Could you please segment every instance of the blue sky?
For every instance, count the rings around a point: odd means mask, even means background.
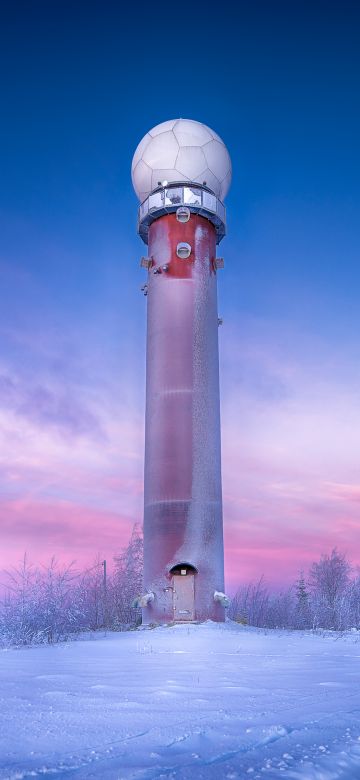
[[[291,575],[288,560],[304,564],[336,543],[356,558],[356,520],[360,499],[359,462],[359,179],[359,10],[356,2],[248,2],[215,4],[144,4],[123,8],[116,2],[40,3],[3,2],[1,12],[0,282],[0,495],[5,558],[18,559],[26,548],[36,558],[41,537],[41,554],[67,556],[70,538],[74,558],[87,559],[100,550],[107,555],[126,538],[133,522],[141,519],[144,380],[145,302],[138,289],[145,279],[137,264],[144,249],[136,233],[137,202],[130,179],[131,157],[141,137],[156,123],[178,116],[197,119],[214,128],[225,140],[233,161],[233,183],[227,199],[228,235],[220,247],[227,266],[219,281],[220,313],[224,318],[221,340],[224,500],[226,537],[234,555],[228,557],[228,577],[267,575],[276,579],[281,560],[284,578]],[[84,545],[84,528],[91,518],[93,532]]]

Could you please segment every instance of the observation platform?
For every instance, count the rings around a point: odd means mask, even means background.
[[[167,187],[162,186],[155,190],[141,203],[138,213],[138,232],[144,243],[148,245],[148,235],[150,224],[161,216],[175,212],[182,206],[187,208],[190,212],[198,214],[209,220],[215,226],[216,234],[216,241],[218,245],[226,233],[226,210],[224,204],[216,197],[212,191],[203,186],[178,184],[175,183]]]

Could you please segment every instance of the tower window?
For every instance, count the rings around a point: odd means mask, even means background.
[[[176,252],[178,257],[182,259],[186,259],[190,256],[191,252],[191,245],[186,242],[179,242],[177,245]]]

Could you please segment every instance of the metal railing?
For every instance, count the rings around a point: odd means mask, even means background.
[[[195,184],[175,184],[157,189],[148,196],[139,207],[138,220],[138,233],[147,245],[149,227],[154,220],[167,213],[175,212],[181,206],[185,206],[192,212],[205,217],[214,224],[217,236],[217,243],[220,243],[226,232],[226,210],[222,202],[208,189]]]

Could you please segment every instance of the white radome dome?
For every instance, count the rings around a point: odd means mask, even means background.
[[[141,203],[160,183],[191,182],[207,185],[220,200],[224,199],[230,187],[232,172],[230,156],[221,138],[207,126],[194,120],[184,119],[175,119],[161,123],[148,132],[140,142],[135,152],[132,163],[132,180],[135,191]]]

